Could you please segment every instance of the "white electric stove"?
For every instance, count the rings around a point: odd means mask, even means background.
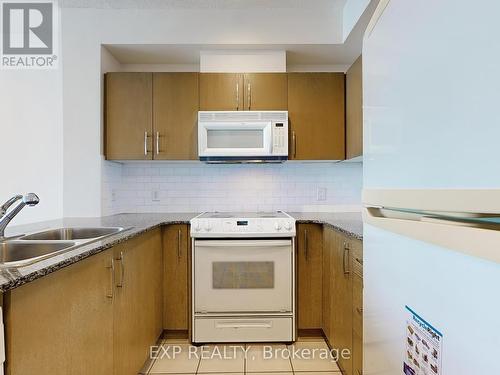
[[[280,211],[276,212],[230,213],[215,212],[204,213],[191,220],[192,252],[192,312],[192,342],[197,343],[240,342],[295,342],[295,220],[289,215]]]

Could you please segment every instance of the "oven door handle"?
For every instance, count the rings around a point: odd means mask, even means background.
[[[247,240],[240,240],[236,241],[232,240],[222,240],[217,241],[205,240],[195,241],[195,246],[210,247],[256,247],[269,246],[278,247],[291,246],[291,240],[261,240],[257,241]]]

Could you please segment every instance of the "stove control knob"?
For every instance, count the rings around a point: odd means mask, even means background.
[[[209,222],[205,223],[205,230],[208,232],[212,229],[209,223],[207,223]]]
[[[278,222],[276,222],[275,225],[275,229],[278,231],[282,229],[281,224]]]
[[[201,226],[199,222],[197,222],[194,227],[195,231],[198,232],[201,230]]]
[[[292,230],[292,223],[290,222],[286,222],[284,228],[285,226],[285,229],[289,231]]]

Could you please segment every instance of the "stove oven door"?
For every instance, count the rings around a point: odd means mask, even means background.
[[[194,313],[288,313],[292,312],[293,274],[293,248],[291,239],[266,240],[262,239],[245,239],[237,240],[196,240],[194,248]]]

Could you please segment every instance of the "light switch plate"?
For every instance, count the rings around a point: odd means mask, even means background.
[[[325,188],[321,188],[321,187],[317,189],[317,201],[326,201],[327,193],[327,189]]]
[[[160,201],[159,192],[158,190],[154,190],[153,192],[152,190],[151,200],[154,202],[158,202]]]

